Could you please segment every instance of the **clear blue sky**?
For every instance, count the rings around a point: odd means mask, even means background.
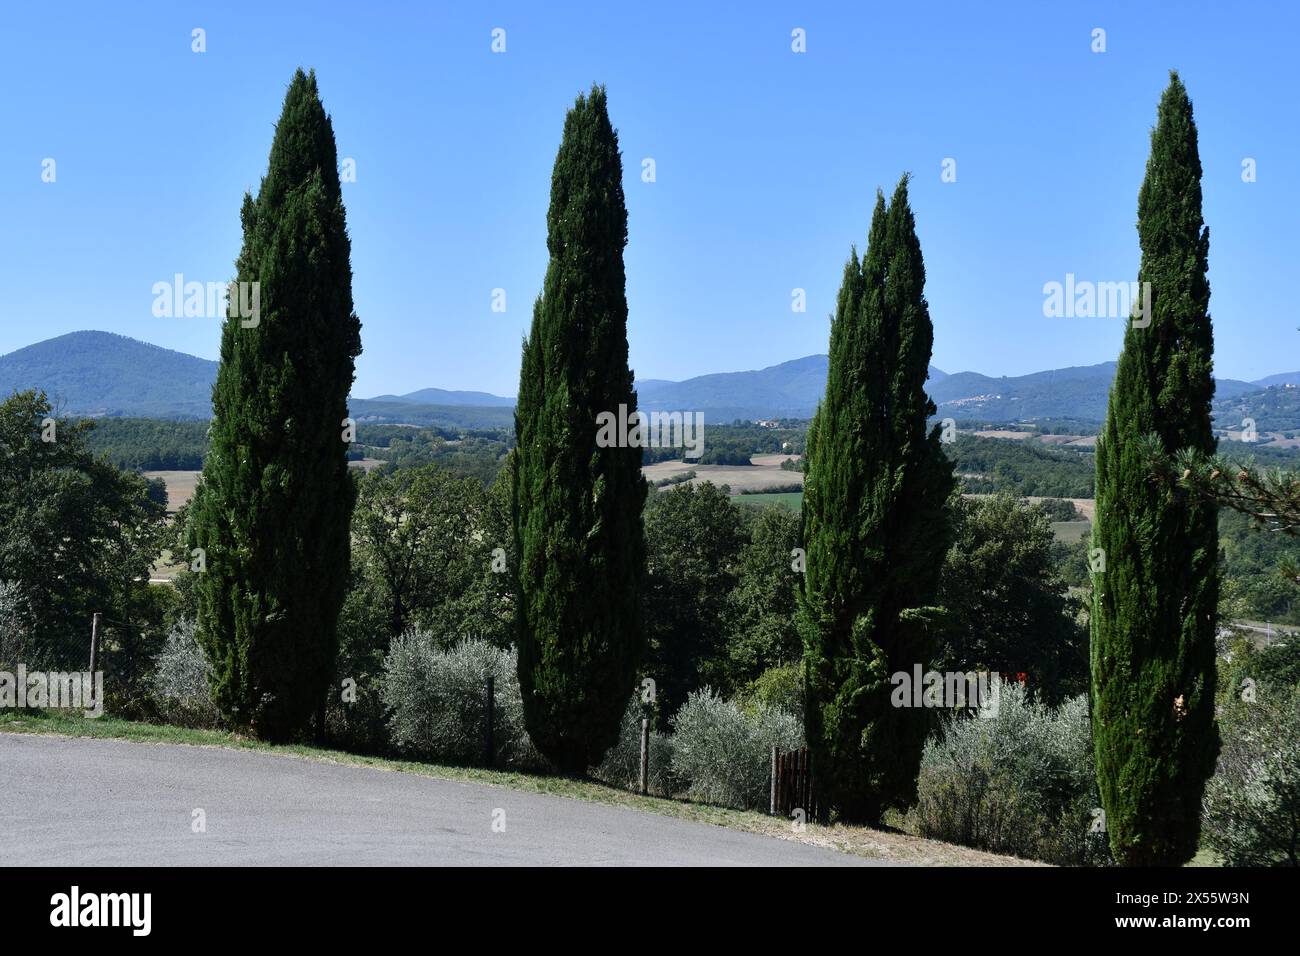
[[[344,185],[364,346],[353,394],[364,396],[434,386],[516,393],[520,343],[545,269],[545,221],[550,173],[567,106],[594,81],[606,83],[624,155],[631,238],[626,252],[632,362],[639,378],[669,378],[761,367],[826,349],[829,315],[850,243],[864,244],[873,194],[910,169],[939,368],[1009,374],[1115,359],[1122,331],[1119,320],[1044,318],[1042,285],[1073,272],[1081,279],[1116,282],[1137,277],[1135,210],[1156,104],[1170,68],[1179,68],[1193,98],[1200,130],[1219,375],[1246,379],[1300,367],[1300,320],[1292,291],[1300,254],[1300,134],[1294,86],[1294,3],[816,3],[533,3],[512,4],[256,3],[9,4],[0,23],[0,264],[0,353],[70,330],[99,328],[215,359],[219,333],[216,319],[154,318],[151,286],[180,272],[193,281],[226,281],[234,271],[242,193],[258,186],[286,85],[296,67],[315,67],[343,157],[356,159],[358,182]],[[191,28],[207,30],[207,53],[191,53]],[[656,159],[657,183],[640,181],[641,158]],[[791,312],[792,288],[807,289],[807,313]],[[957,160],[957,183],[939,181],[943,158]],[[1257,159],[1258,182],[1241,182],[1241,160]],[[507,53],[490,52],[494,27],[506,29]],[[493,288],[507,290],[506,314],[490,311]],[[790,51],[793,28],[806,29],[807,53]],[[1091,52],[1093,27],[1106,29],[1107,52]],[[43,158],[57,160],[57,182],[41,182]]]

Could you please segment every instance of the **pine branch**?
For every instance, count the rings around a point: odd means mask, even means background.
[[[1172,456],[1165,454],[1155,436],[1147,436],[1143,451],[1155,480],[1171,484],[1202,500],[1212,500],[1252,518],[1258,526],[1266,530],[1300,537],[1300,469],[1262,469],[1251,459],[1240,461],[1221,455],[1208,456],[1185,448]]]

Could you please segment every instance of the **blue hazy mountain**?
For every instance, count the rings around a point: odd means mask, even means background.
[[[84,416],[119,415],[170,418],[210,418],[211,391],[218,363],[114,334],[100,331],[80,331],[39,342],[0,357],[0,394],[35,388],[44,390],[57,411]]]
[[[382,395],[366,401],[429,405],[457,405],[514,407],[515,398],[497,396],[489,393],[476,391],[456,391],[430,387],[401,395]]]
[[[0,357],[0,393],[42,387],[61,412],[74,415],[173,418],[208,418],[217,363],[107,332],[82,331],[39,342]],[[1066,368],[1015,376],[993,377],[974,372],[947,373],[931,366],[928,388],[941,416],[967,420],[1002,421],[1068,418],[1097,423],[1103,419],[1115,362]],[[709,422],[811,416],[825,391],[828,356],[812,355],[757,370],[707,374],[679,382],[647,378],[637,382],[640,408],[650,411],[702,411]],[[408,393],[350,400],[351,413],[359,420],[470,427],[510,427],[514,399],[483,392],[427,388]],[[1251,382],[1218,379],[1215,411],[1235,415],[1239,408],[1262,404],[1271,407],[1293,396],[1255,396],[1267,387],[1300,386],[1300,373],[1291,371]]]
[[[798,418],[811,416],[825,392],[828,364],[828,355],[811,355],[758,370],[708,374],[678,382],[650,379],[636,381],[639,408],[649,411],[704,411],[707,420],[726,422],[736,418],[744,419],[789,417]],[[932,384],[945,378],[947,374],[931,365],[929,373]]]

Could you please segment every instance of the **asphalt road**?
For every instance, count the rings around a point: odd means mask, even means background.
[[[31,865],[672,865],[802,866],[871,864],[866,860],[802,844],[621,808],[500,788],[254,752],[190,746],[0,733],[0,867]],[[198,809],[202,810],[207,832],[193,832]]]

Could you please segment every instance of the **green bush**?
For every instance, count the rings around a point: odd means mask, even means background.
[[[608,752],[599,767],[593,769],[592,776],[613,786],[638,791],[640,783],[640,760],[641,722],[646,713],[638,695],[633,695],[623,715],[618,741]],[[673,742],[671,737],[653,730],[653,718],[649,742],[649,771],[648,790],[652,794],[671,798],[676,787],[673,772]]]
[[[31,607],[18,583],[0,580],[0,668],[12,670],[20,663],[28,663],[27,658],[32,622]]]
[[[545,763],[526,733],[514,653],[481,641],[466,641],[440,651],[432,634],[416,629],[394,640],[385,663],[382,698],[390,713],[389,721],[392,743],[402,753],[458,764],[482,764],[485,720],[485,686],[488,675],[494,678],[494,738],[497,766],[520,769],[544,767]]]
[[[1293,686],[1300,683],[1300,635],[1272,643],[1260,650],[1255,659],[1260,681],[1272,683],[1282,686]]]
[[[1205,845],[1218,854],[1227,866],[1300,866],[1300,687],[1260,684],[1253,688],[1254,699],[1224,707],[1220,719],[1222,745],[1216,770],[1207,787],[1203,808],[1202,832]]]
[[[796,749],[804,745],[802,728],[797,718],[777,708],[758,706],[746,710],[706,689],[691,694],[673,719],[672,768],[687,796],[692,800],[747,809],[766,805],[770,790],[771,747],[775,745],[784,751]]]
[[[747,710],[764,707],[772,708],[789,714],[802,723],[805,704],[805,687],[803,666],[799,662],[769,668],[748,684],[740,700],[741,704]]]
[[[1094,865],[1109,860],[1104,833],[1093,833],[1093,809],[1098,807],[1086,697],[1078,696],[1053,709],[1030,701],[1019,684],[1003,683],[997,715],[986,718],[954,718],[926,744],[918,784],[918,801],[909,813],[909,823],[919,835],[986,850],[1065,865]]]

